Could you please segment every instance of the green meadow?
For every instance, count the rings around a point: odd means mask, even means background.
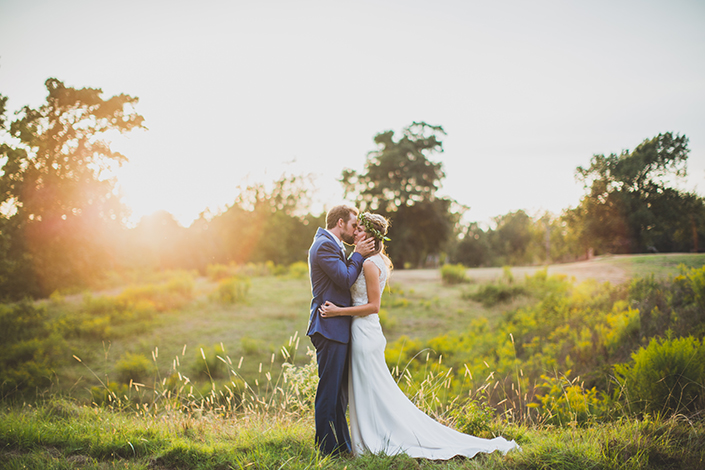
[[[0,305],[0,336],[3,341],[0,435],[3,468],[366,468],[524,468],[703,468],[705,464],[705,345],[705,254],[616,257],[540,268],[468,269],[450,264],[439,270],[395,270],[384,293],[380,318],[388,340],[387,361],[404,392],[422,409],[445,424],[481,437],[501,435],[518,441],[524,451],[439,462],[384,456],[333,459],[320,456],[313,446],[313,396],[317,379],[310,343],[305,335],[311,291],[305,265],[211,266],[207,276],[181,271],[115,277],[99,291],[54,295],[49,300]]]

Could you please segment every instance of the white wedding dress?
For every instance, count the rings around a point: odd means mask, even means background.
[[[384,354],[386,343],[377,313],[362,317],[353,317],[351,329],[351,342],[349,384],[349,401],[351,440],[354,455],[365,453],[393,455],[404,453],[414,458],[423,458],[437,460],[446,460],[458,455],[473,457],[479,452],[489,453],[498,450],[505,452],[518,447],[516,443],[499,437],[490,440],[464,434],[442,425],[421,411],[408,399],[397,385],[386,365]],[[351,288],[353,305],[362,305],[368,302],[366,283],[363,271]],[[381,255],[374,255],[366,261],[374,263],[380,270],[380,291],[382,292],[386,283],[388,270]]]

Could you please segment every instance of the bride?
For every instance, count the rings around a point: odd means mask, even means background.
[[[485,439],[461,433],[438,423],[416,407],[398,387],[387,367],[384,355],[386,343],[378,317],[382,293],[392,266],[384,251],[388,222],[385,218],[377,214],[363,213],[359,218],[359,223],[355,233],[355,244],[369,237],[375,237],[375,250],[363,263],[363,270],[351,289],[353,307],[341,308],[327,301],[319,310],[322,317],[352,316],[349,379],[349,404],[351,436],[353,454],[357,456],[366,452],[374,454],[383,453],[389,455],[404,453],[414,458],[446,460],[458,455],[472,457],[479,452],[507,451],[520,447],[513,441],[508,441],[501,437]]]

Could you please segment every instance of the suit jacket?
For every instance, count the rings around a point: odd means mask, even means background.
[[[318,332],[328,339],[348,344],[350,337],[351,316],[324,318],[320,316],[318,310],[327,300],[341,307],[351,306],[351,298],[350,289],[362,270],[364,259],[359,253],[354,252],[347,261],[334,236],[320,227],[315,236],[308,255],[308,263],[313,297],[311,304],[309,323],[307,333],[308,337]]]

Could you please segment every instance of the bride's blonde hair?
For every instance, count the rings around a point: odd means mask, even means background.
[[[382,215],[365,212],[359,215],[358,219],[365,227],[366,234],[375,238],[375,250],[370,254],[373,255],[379,253],[385,262],[390,273],[393,268],[392,262],[385,252],[384,239],[389,240],[386,235],[391,222]]]

